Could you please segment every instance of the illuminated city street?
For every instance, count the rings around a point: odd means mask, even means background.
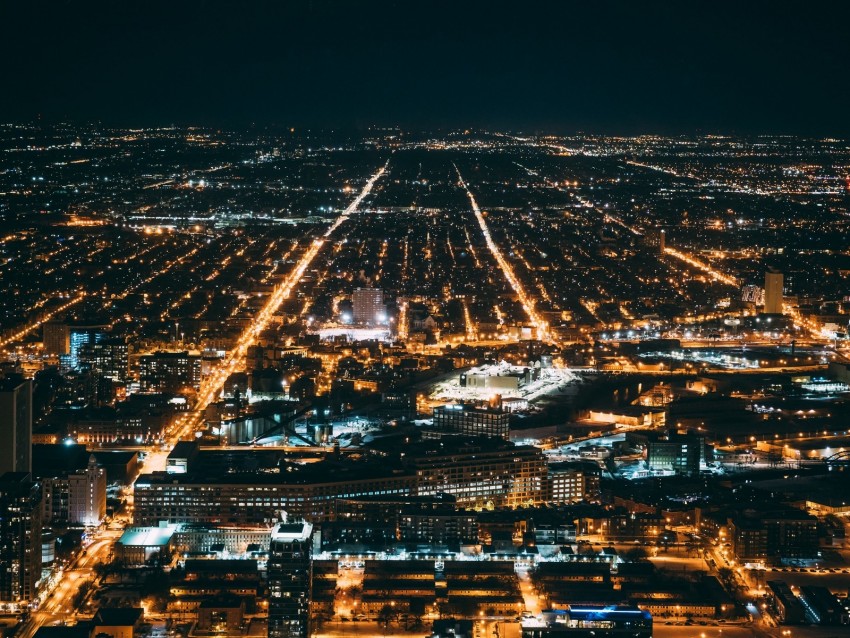
[[[378,2],[32,2],[0,3],[5,98],[0,105],[0,638],[836,638],[850,634],[850,120],[847,116],[850,3],[554,1]]]

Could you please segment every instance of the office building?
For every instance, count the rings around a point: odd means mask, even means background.
[[[312,544],[312,525],[306,522],[292,523],[285,522],[277,524],[272,530],[269,550],[268,569],[269,606],[268,615],[268,638],[305,638],[309,637],[310,593],[312,582],[311,564]]]
[[[771,602],[772,612],[779,621],[785,624],[795,624],[802,623],[805,619],[805,609],[799,598],[795,595],[791,589],[785,581],[777,580],[766,580],[768,598]]]
[[[69,523],[89,527],[95,527],[99,525],[106,515],[106,471],[98,465],[95,457],[91,456],[88,464],[85,470],[69,475],[68,479],[69,491]]]
[[[353,315],[354,323],[358,324],[375,325],[383,322],[386,317],[386,310],[383,300],[383,293],[381,289],[371,288],[357,288],[352,295]]]
[[[783,274],[779,272],[769,271],[765,275],[764,310],[764,314],[782,314],[783,310],[783,304],[784,282]]]
[[[653,638],[653,623],[651,614],[636,607],[616,606],[570,605],[565,609],[561,609],[545,611],[540,617],[526,620],[522,624],[522,638],[571,638],[594,637]]]
[[[276,521],[280,510],[314,523],[333,520],[339,499],[375,498],[394,499],[416,496],[433,497],[449,494],[462,506],[516,507],[542,504],[545,500],[546,460],[541,450],[528,446],[517,446],[497,438],[446,435],[440,439],[432,439],[405,446],[403,456],[393,449],[394,458],[378,452],[375,459],[331,459],[305,464],[288,462],[281,452],[270,450],[263,455],[251,450],[250,464],[237,453],[231,451],[225,459],[215,452],[202,452],[192,460],[173,457],[168,471],[141,475],[135,484],[135,525],[154,526],[162,522],[216,525],[268,527]]]
[[[459,505],[471,507],[515,507],[539,505],[544,502],[547,465],[542,450],[529,446],[519,446],[494,438],[458,436],[426,441],[417,446],[411,446],[404,451],[418,479],[417,494],[421,496],[433,496],[443,493],[454,495]]]
[[[752,562],[764,562],[768,560],[795,559],[811,559],[817,557],[819,547],[817,518],[800,511],[791,508],[779,510],[757,511],[753,510],[740,513],[730,518],[728,522],[733,551],[738,560]]]
[[[68,354],[60,356],[61,367],[62,371],[77,370],[80,366],[80,356],[81,352],[85,346],[98,343],[107,338],[109,334],[110,327],[106,325],[78,325],[69,327],[69,347]]]
[[[156,526],[161,522],[268,527],[279,518],[280,510],[313,522],[332,520],[337,499],[368,495],[411,495],[416,491],[417,477],[409,472],[394,472],[390,469],[367,463],[352,463],[331,468],[324,463],[314,463],[304,466],[284,466],[286,471],[278,473],[257,473],[253,472],[227,473],[226,468],[219,472],[207,470],[176,473],[159,472],[140,476],[135,485],[135,525]]]
[[[509,436],[509,413],[500,407],[494,407],[487,405],[477,405],[467,403],[449,404],[434,408],[433,415],[435,429],[453,432],[474,436],[487,436],[503,438],[507,440]]]
[[[601,469],[595,462],[568,462],[553,463],[549,465],[546,493],[546,500],[553,503],[564,504],[587,500],[593,500],[599,498],[600,490]]]
[[[16,374],[12,374],[0,379],[0,473],[11,472],[31,472],[32,422],[32,382]]]
[[[41,541],[42,519],[41,491],[39,485],[31,481],[30,473],[20,472],[8,472],[0,476],[0,539],[0,603],[13,608],[23,608],[36,597],[38,582],[41,576],[42,545]]]
[[[706,442],[704,437],[691,434],[682,435],[675,433],[670,433],[667,438],[648,442],[647,447],[647,464],[650,470],[666,472],[671,471],[678,475],[694,477],[699,475],[700,470],[707,460]]]
[[[755,285],[745,285],[741,291],[741,300],[745,302],[751,303],[757,306],[764,304],[764,289]]]
[[[80,350],[79,357],[79,368],[88,369],[93,373],[110,379],[117,382],[126,382],[129,376],[128,347],[125,338],[110,338],[83,345]]]
[[[473,544],[478,543],[478,522],[475,514],[463,511],[456,511],[452,508],[444,508],[440,510],[423,511],[416,507],[406,507],[398,517],[398,540],[405,542],[411,542],[444,545]]]
[[[842,603],[827,587],[815,585],[803,585],[800,598],[809,618],[819,625],[845,625],[850,624],[850,612]]]
[[[44,352],[48,355],[57,356],[68,355],[70,351],[70,330],[67,324],[59,322],[46,322],[42,328],[42,337]]]
[[[173,393],[177,394],[192,390],[199,391],[201,379],[201,356],[192,355],[185,351],[181,352],[165,352],[161,351],[150,354],[139,356],[139,372],[140,388],[144,392]]]

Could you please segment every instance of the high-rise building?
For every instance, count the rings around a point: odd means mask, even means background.
[[[184,352],[158,352],[139,356],[140,385],[142,392],[165,392],[180,393],[189,388],[197,390],[200,388],[201,376],[201,357]]]
[[[76,370],[80,364],[80,355],[81,351],[85,346],[101,342],[108,337],[109,326],[105,325],[78,325],[69,327],[69,349],[66,355],[61,356],[61,366],[63,370]]]
[[[540,450],[531,446],[519,446],[494,437],[461,437],[448,441],[444,438],[427,440],[405,449],[405,457],[413,466],[418,481],[417,496],[433,496],[443,493],[454,495],[459,505],[470,507],[516,507],[541,505],[545,500],[545,485],[547,477],[547,463],[543,454]]]
[[[352,295],[353,315],[354,323],[373,325],[380,323],[384,320],[386,311],[383,300],[383,293],[381,289],[371,288],[357,288]]]
[[[31,472],[32,409],[32,382],[14,373],[0,380],[0,474],[7,472]]]
[[[509,439],[509,413],[500,407],[492,407],[488,405],[476,405],[465,403],[449,404],[435,407],[433,411],[434,427],[440,430],[446,430],[474,436],[489,436]]]
[[[701,468],[707,461],[707,447],[705,438],[690,433],[683,435],[675,433],[670,433],[667,438],[655,441],[650,441],[647,446],[647,464],[650,470],[659,471],[672,471],[679,475],[692,476],[698,476]]]
[[[784,280],[782,272],[768,271],[765,276],[764,314],[782,314],[783,310],[783,296]]]
[[[88,368],[91,372],[118,382],[123,382],[127,380],[129,375],[128,348],[125,338],[110,338],[86,344],[79,349],[78,363],[81,368]]]
[[[743,287],[741,293],[741,301],[752,303],[757,306],[764,305],[764,296],[765,292],[763,288],[751,284]]]
[[[42,334],[42,338],[45,354],[52,355],[60,356],[69,354],[70,350],[70,330],[67,324],[59,322],[48,322],[43,325]]]
[[[269,608],[268,619],[268,638],[305,638],[309,636],[310,597],[311,583],[312,525],[306,522],[292,523],[285,522],[278,524],[272,529],[268,565]]]
[[[548,466],[548,477],[546,495],[547,500],[556,503],[568,503],[598,498],[601,473],[599,466],[593,462],[568,462],[553,463]]]
[[[42,547],[41,542],[42,518],[41,490],[37,483],[32,482],[30,474],[25,472],[7,472],[0,477],[0,604],[22,610],[36,595],[38,582],[41,576]]]
[[[96,458],[92,455],[85,470],[69,475],[68,479],[69,487],[69,523],[97,527],[106,515],[106,471],[97,465]]]

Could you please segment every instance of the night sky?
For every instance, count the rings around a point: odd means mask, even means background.
[[[647,2],[489,1],[304,1],[248,2],[114,0],[110,2],[7,0],[0,9],[0,50],[3,75],[0,120],[97,120],[116,125],[179,124],[304,126],[342,128],[398,125],[409,128],[488,127],[527,131],[631,133],[652,132],[794,133],[850,136],[850,2]]]

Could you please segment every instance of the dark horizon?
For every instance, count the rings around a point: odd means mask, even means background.
[[[426,4],[399,2],[346,3],[321,0],[288,6],[263,1],[237,8],[212,0],[179,7],[163,3],[130,4],[67,2],[59,5],[40,1],[0,8],[5,33],[0,48],[7,63],[7,99],[0,106],[2,121],[99,122],[112,126],[163,126],[173,124],[241,128],[252,125],[344,130],[397,126],[410,130],[477,128],[533,132],[621,134],[792,134],[841,137],[848,136],[846,62],[850,57],[850,42],[843,32],[850,16],[850,6],[821,3],[754,2],[745,4],[696,2],[681,6],[656,3],[605,2],[601,4],[473,2],[457,6],[441,0]]]

